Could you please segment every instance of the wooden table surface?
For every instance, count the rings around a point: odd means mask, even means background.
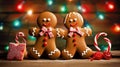
[[[7,61],[9,60],[0,59],[0,67],[120,67],[120,51],[112,51],[113,58],[109,60],[103,60],[105,59],[99,60],[95,60],[91,61],[88,59],[76,59],[66,60],[58,59],[56,60],[42,59],[35,60],[25,59],[22,61]],[[118,57],[115,57],[116,56]]]

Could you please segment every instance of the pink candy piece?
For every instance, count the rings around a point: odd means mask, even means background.
[[[15,59],[19,60],[23,60],[24,56],[24,54],[26,47],[26,43],[10,43],[9,46],[9,50],[7,58],[9,60]]]
[[[26,51],[26,40],[24,38],[24,33],[22,32],[18,32],[20,33],[16,34],[16,38],[15,39],[16,43],[12,43],[12,41],[9,45],[9,49],[7,57],[8,60],[14,60],[12,59],[21,60],[19,61],[23,60],[25,51]],[[18,39],[20,38],[18,37],[22,37],[23,39],[23,43],[19,43]]]

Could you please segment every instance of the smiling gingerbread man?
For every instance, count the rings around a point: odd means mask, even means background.
[[[59,49],[56,48],[55,40],[57,35],[57,33],[55,27],[57,23],[57,19],[55,15],[53,13],[49,12],[45,12],[41,13],[37,19],[37,23],[39,27],[40,28],[30,28],[29,33],[31,35],[37,38],[35,45],[29,50],[29,52],[30,56],[36,59],[37,59],[41,56],[44,51],[47,53],[49,58],[51,59],[55,59],[59,57],[60,56],[60,52]]]
[[[76,12],[71,12],[67,14],[64,21],[64,24],[68,30],[66,31],[60,28],[57,28],[58,33],[56,34],[60,35],[58,36],[66,39],[66,47],[62,52],[62,57],[65,59],[69,59],[73,58],[76,52],[77,51],[82,57],[83,58],[89,58],[93,53],[93,51],[88,47],[87,46],[85,41],[85,37],[88,36],[90,36],[92,34],[92,30],[89,28],[84,27],[86,28],[82,28],[83,22],[84,24],[82,16],[78,13]]]

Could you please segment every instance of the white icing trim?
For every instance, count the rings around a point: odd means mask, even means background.
[[[39,52],[33,47],[33,52],[38,55],[39,58],[41,56]]]
[[[65,18],[64,25],[66,22],[66,20],[69,15],[67,14]]]
[[[59,29],[58,28],[56,29],[57,33],[57,37],[61,37]]]
[[[52,56],[54,54],[56,54],[54,53],[59,51],[60,50],[56,49],[52,51],[47,55]]]
[[[64,52],[68,54],[67,55],[71,58],[73,57],[72,54],[68,53],[70,52],[68,51],[65,49],[64,48]]]
[[[56,32],[57,30],[57,37],[65,38],[63,37],[65,36],[61,36],[60,31],[57,27]]]
[[[35,36],[35,33],[37,28],[36,27],[34,28],[33,29],[32,35]]]
[[[67,17],[71,17],[71,14],[73,14],[77,16],[81,19],[82,22],[84,22],[82,15],[76,12],[70,12],[70,13],[66,15],[64,23],[65,25]]]
[[[88,36],[90,36],[90,35],[87,28],[85,27],[84,26],[85,31]]]
[[[82,52],[82,56],[85,56],[90,49],[87,47],[85,51]]]

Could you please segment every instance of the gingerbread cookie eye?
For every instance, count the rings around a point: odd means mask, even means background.
[[[70,19],[69,21],[70,23],[73,22],[73,19]]]
[[[73,22],[76,22],[77,20],[77,18],[75,18],[74,17]]]
[[[45,22],[48,20],[45,18],[44,17],[42,21]]]
[[[46,22],[50,22],[51,20],[49,17]]]

